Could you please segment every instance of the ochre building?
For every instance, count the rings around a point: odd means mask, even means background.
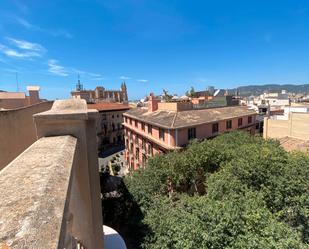
[[[148,108],[135,108],[124,113],[125,151],[126,160],[131,170],[135,170],[144,166],[148,158],[154,155],[167,152],[168,151],[184,147],[188,144],[191,139],[205,139],[214,137],[222,133],[240,129],[247,131],[251,134],[255,134],[255,128],[256,112],[243,106],[233,106],[216,108],[198,109],[194,109],[192,102],[159,102],[151,93],[148,104]]]
[[[76,90],[71,92],[71,94],[72,98],[85,99],[87,103],[96,103],[104,101],[105,102],[128,102],[127,88],[125,83],[124,81],[121,85],[120,90],[108,90],[101,86],[97,86],[94,90],[84,90],[79,81],[76,86]]]
[[[123,116],[124,112],[130,109],[129,104],[120,103],[102,102],[92,104],[88,104],[88,109],[95,109],[100,113],[97,123],[96,127],[97,131],[98,146],[99,150],[103,150],[116,145],[120,145],[124,144],[124,137],[123,120]]]

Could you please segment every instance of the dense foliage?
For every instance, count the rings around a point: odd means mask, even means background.
[[[301,153],[287,153],[274,141],[266,141],[258,137],[253,137],[239,131],[219,136],[214,139],[201,142],[195,141],[184,150],[155,157],[149,161],[145,169],[141,170],[126,178],[125,183],[131,195],[139,208],[140,220],[134,219],[135,233],[144,236],[140,246],[144,248],[157,249],[172,248],[227,248],[231,249],[252,248],[270,249],[285,248],[309,248],[309,156]]]

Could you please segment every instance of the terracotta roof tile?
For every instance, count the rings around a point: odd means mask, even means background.
[[[148,112],[148,110],[144,108],[135,108],[128,111],[123,115],[138,119],[147,123],[147,122],[161,127],[168,128],[178,128],[187,127],[200,124],[207,123],[215,122],[221,120],[229,119],[237,117],[242,117],[248,115],[256,115],[256,112],[245,107],[239,106],[235,106],[231,107],[227,107],[213,108],[194,110],[182,111],[174,112],[176,111],[168,111],[158,110],[154,112]]]

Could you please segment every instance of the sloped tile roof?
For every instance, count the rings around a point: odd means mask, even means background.
[[[207,123],[218,122],[216,121],[229,119],[251,115],[256,115],[255,111],[242,106],[235,106],[231,107],[227,107],[213,108],[193,110],[183,111],[168,111],[158,110],[154,112],[148,112],[148,110],[144,108],[134,108],[123,114],[126,116],[131,117],[139,120],[144,122],[156,125],[160,127],[169,128],[179,128],[192,126]]]

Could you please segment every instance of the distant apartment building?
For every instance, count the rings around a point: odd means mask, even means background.
[[[130,169],[137,169],[144,166],[148,158],[154,155],[184,147],[188,144],[191,139],[205,139],[214,137],[222,133],[240,129],[247,131],[251,134],[255,134],[255,124],[256,112],[245,107],[241,106],[234,106],[215,108],[205,108],[195,109],[191,101],[183,102],[159,102],[152,93],[148,102],[148,108],[135,108],[128,111],[124,114],[125,144],[126,150],[125,156]]]
[[[27,86],[27,91],[29,92],[29,96],[28,96],[23,92],[10,92],[0,91],[0,109],[15,109],[24,107],[28,106],[42,102],[42,101],[39,96],[39,92],[40,88],[39,86]]]
[[[76,86],[76,90],[71,92],[71,96],[74,98],[85,99],[87,103],[96,103],[104,101],[105,102],[124,102],[124,103],[128,102],[127,88],[125,83],[124,81],[121,85],[120,90],[108,90],[101,86],[97,86],[94,90],[85,90],[80,82],[79,80]]]
[[[124,144],[124,131],[122,123],[123,123],[123,116],[124,112],[130,109],[130,105],[122,103],[102,102],[92,104],[88,104],[88,109],[95,109],[99,111],[100,116],[97,123],[97,133],[98,145],[99,151],[113,146],[118,145]]]

